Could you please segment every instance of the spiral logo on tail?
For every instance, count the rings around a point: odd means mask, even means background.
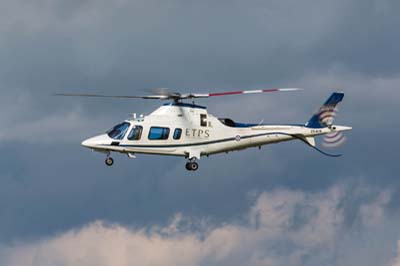
[[[323,140],[322,145],[327,148],[335,148],[340,146],[344,144],[346,140],[346,138],[342,132],[338,131],[337,132],[333,132],[325,135],[324,139]]]
[[[338,109],[333,105],[325,105],[320,108],[318,116],[319,116],[319,120],[321,124],[329,126],[332,125],[337,113]]]

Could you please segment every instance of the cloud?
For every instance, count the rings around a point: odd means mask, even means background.
[[[344,237],[352,230],[345,225],[345,215],[346,197],[361,197],[342,186],[335,186],[323,192],[313,193],[283,189],[278,189],[260,194],[244,219],[245,223],[230,223],[219,225],[212,225],[202,220],[193,220],[180,214],[176,215],[169,225],[162,227],[153,226],[140,229],[97,221],[78,229],[68,231],[52,237],[31,242],[21,242],[0,248],[0,264],[9,266],[86,265],[107,266],[144,265],[242,265],[263,266],[282,265],[334,265],[342,250],[342,245],[346,247]],[[392,196],[386,192],[378,193],[371,189],[366,195],[370,198],[369,205],[358,206],[358,211],[362,217],[369,216],[369,206],[373,206],[373,213],[377,212],[382,216]],[[361,219],[362,226],[382,227],[382,221],[375,219],[373,225],[366,220]],[[376,265],[373,259],[368,265]],[[398,265],[397,258],[392,265]],[[363,242],[364,235],[358,238]]]
[[[9,97],[0,99],[2,110],[0,114],[0,141],[3,143],[11,142],[32,143],[59,143],[74,142],[79,145],[80,141],[87,137],[102,133],[113,125],[129,116],[116,118],[104,113],[98,115],[94,113],[88,113],[85,109],[84,105],[78,101],[78,104],[71,98],[72,105],[65,106],[62,98],[50,95],[36,94],[17,90],[16,92],[10,93]],[[44,98],[47,102],[47,109],[41,109],[44,105],[41,102]],[[40,99],[38,102],[36,98]]]
[[[397,257],[393,259],[392,263],[389,265],[394,266],[400,266],[400,239],[397,244],[397,253],[398,251]]]
[[[81,116],[82,114],[78,111],[72,111],[62,114],[49,114],[46,116],[33,119],[35,120],[26,121],[19,123],[15,123],[17,120],[9,121],[9,124],[0,131],[0,141],[17,141],[37,143],[46,142],[53,142],[79,139],[82,129],[87,129],[91,126],[93,126],[94,121],[87,120]]]
[[[100,119],[96,116],[89,118],[78,105],[72,109],[59,111],[50,111],[39,116],[31,115],[36,111],[30,110],[31,106],[24,101],[17,103],[6,104],[2,107],[8,110],[0,115],[0,122],[3,126],[0,130],[0,140],[4,143],[8,142],[39,143],[56,143],[73,141],[79,144],[79,140],[83,140],[83,136],[88,136],[93,135],[97,132],[99,134],[104,132],[105,128],[100,132],[98,128],[108,120],[107,116]],[[24,112],[27,116],[19,115]]]
[[[232,3],[208,1],[188,5],[180,1],[171,1],[167,4],[160,0],[144,1],[54,1],[40,0],[33,3],[21,0],[4,2],[0,11],[0,33],[3,37],[0,43],[0,54],[4,56],[0,66],[0,87],[7,104],[11,104],[16,100],[8,92],[17,88],[34,95],[29,100],[34,106],[30,109],[3,106],[2,115],[34,113],[35,119],[8,120],[1,125],[13,132],[2,132],[8,136],[16,135],[15,139],[26,139],[14,133],[18,130],[61,127],[61,132],[68,127],[69,119],[64,127],[58,123],[64,117],[71,118],[74,114],[50,103],[63,101],[37,98],[37,93],[47,94],[62,91],[114,92],[136,94],[138,89],[160,86],[185,91],[194,88],[252,88],[268,86],[300,86],[326,92],[332,87],[361,92],[364,100],[376,96],[383,112],[393,112],[385,107],[382,100],[394,101],[396,93],[378,93],[389,85],[396,89],[399,83],[396,77],[397,62],[387,66],[385,62],[395,61],[399,48],[381,50],[382,43],[393,43],[398,17],[394,12],[398,5],[397,1],[386,0],[379,4],[368,1],[328,1],[317,3],[310,1],[299,3],[295,1],[251,1],[244,3],[236,0]],[[273,100],[280,96],[251,97],[217,102],[214,106],[217,112],[247,119],[254,114],[256,123],[262,120],[286,121],[292,118],[307,100],[296,95],[288,102],[297,104],[295,108],[286,107],[285,102]],[[116,105],[110,101],[92,106],[87,112],[114,113],[125,105],[120,102]],[[74,132],[90,119],[86,119],[70,126]],[[134,105],[150,111],[149,104],[135,101]],[[377,59],[386,58],[381,65],[363,61]],[[242,103],[253,107],[245,112],[237,106]],[[368,114],[368,118],[381,121],[377,114]],[[54,109],[60,113],[58,117],[48,116]],[[71,107],[78,99],[70,99],[65,101]],[[14,122],[28,125],[13,128]],[[307,114],[299,118],[302,122],[311,114]],[[264,117],[263,113],[274,114],[274,117]],[[370,75],[370,68],[374,69],[374,75]],[[338,73],[328,76],[335,69]],[[378,23],[370,18],[379,18]],[[317,107],[314,102],[311,110]],[[379,108],[369,108],[374,111]]]
[[[296,1],[218,1],[204,1],[187,3],[177,0],[167,2],[158,0],[116,1],[54,1],[41,0],[33,2],[19,0],[4,2],[0,11],[0,34],[4,35],[0,44],[0,54],[4,56],[0,70],[1,81],[13,84],[23,85],[30,89],[56,88],[62,86],[106,90],[111,92],[118,83],[118,91],[130,91],[134,88],[148,88],[154,86],[171,86],[177,89],[182,88],[246,86],[267,85],[275,86],[300,77],[309,70],[329,69],[334,66],[346,66],[351,73],[374,73],[373,77],[397,74],[398,66],[396,59],[399,49],[391,44],[396,41],[398,19],[396,12],[399,2],[387,0],[376,4],[371,1],[331,1],[317,2],[309,0],[300,3]]]
[[[384,218],[384,206],[388,204],[390,200],[391,196],[389,191],[383,191],[377,196],[376,200],[370,203],[362,204],[360,207],[359,212],[359,216],[361,220],[362,224],[369,225],[367,226],[372,226],[378,224],[380,224]]]
[[[118,227],[133,238],[140,232],[128,226],[137,226],[147,232],[155,224],[162,224],[177,212],[183,212],[183,221],[206,216],[218,222],[229,221],[243,214],[249,207],[247,192],[289,186],[303,191],[283,190],[266,192],[250,210],[246,225],[202,226],[201,237],[189,230],[184,232],[176,223],[160,228],[160,232],[144,233],[141,239],[150,246],[151,237],[177,242],[191,236],[187,241],[198,248],[204,248],[215,231],[222,231],[231,242],[215,249],[218,254],[213,257],[204,251],[198,252],[196,264],[288,264],[308,260],[328,266],[335,250],[351,265],[381,264],[390,255],[382,253],[382,244],[372,247],[367,242],[389,243],[385,250],[393,250],[399,232],[388,224],[393,236],[386,235],[379,227],[392,219],[386,208],[388,199],[394,200],[399,186],[397,156],[399,148],[397,120],[400,79],[398,35],[399,0],[285,1],[243,1],[119,0],[49,1],[3,0],[0,11],[0,140],[3,158],[0,162],[0,241],[5,244],[15,239],[44,237],[73,228],[77,230],[44,240],[7,246],[7,255],[30,246],[41,260],[53,259],[45,252],[50,241],[56,246],[61,237],[69,233],[76,242],[90,228],[99,228],[99,235]],[[240,121],[290,123],[305,122],[333,89],[344,90],[346,94],[337,122],[354,126],[344,151],[345,156],[336,160],[323,158],[298,142],[268,146],[260,151],[249,150],[201,161],[201,171],[188,174],[183,169],[184,162],[175,158],[141,157],[133,162],[118,156],[116,167],[105,169],[100,155],[78,147],[81,140],[105,130],[132,112],[151,112],[160,102],[88,100],[44,97],[56,92],[95,92],[113,94],[141,94],[140,88],[167,87],[181,91],[213,88],[217,90],[271,87],[296,86],[307,89],[303,93],[237,97],[199,101],[208,105],[211,113]],[[352,193],[341,188],[323,190],[328,186],[344,180],[356,181],[359,176],[378,187],[391,186],[391,192],[370,191],[356,197],[359,201],[354,202]],[[242,248],[237,238],[246,239],[253,250]],[[316,192],[308,195],[307,190],[327,193],[332,202]],[[93,257],[88,243],[79,247]],[[276,204],[284,198],[289,202],[278,208]],[[335,196],[345,201],[344,208],[336,201]],[[87,224],[98,219],[108,221]],[[319,245],[327,248],[315,252]],[[182,239],[172,233],[181,233]]]

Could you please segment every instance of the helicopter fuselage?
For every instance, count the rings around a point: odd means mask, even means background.
[[[125,153],[132,157],[137,153],[182,156],[192,160],[200,159],[201,156],[207,156],[213,154],[245,149],[251,147],[260,147],[267,144],[299,139],[311,146],[315,146],[314,136],[325,134],[337,131],[351,130],[351,127],[339,126],[334,126],[322,128],[310,128],[304,125],[281,125],[249,124],[237,123],[230,119],[225,119],[218,118],[208,113],[206,108],[198,105],[183,103],[169,103],[163,105],[147,116],[133,117],[118,125],[106,133],[83,141],[82,145],[93,150],[106,153],[115,152]]]

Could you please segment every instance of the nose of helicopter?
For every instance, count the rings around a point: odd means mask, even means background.
[[[95,148],[99,145],[106,144],[104,143],[105,139],[104,135],[99,135],[85,140],[81,142],[81,144],[83,147],[90,148]]]
[[[84,147],[90,148],[92,144],[91,141],[92,138],[88,138],[90,139],[87,139],[81,142],[81,145]]]

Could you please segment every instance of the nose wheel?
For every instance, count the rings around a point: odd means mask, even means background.
[[[105,164],[108,166],[112,166],[114,162],[113,158],[111,157],[107,157],[105,161]]]
[[[196,171],[199,167],[198,163],[194,161],[190,161],[186,163],[186,169],[190,171]]]

